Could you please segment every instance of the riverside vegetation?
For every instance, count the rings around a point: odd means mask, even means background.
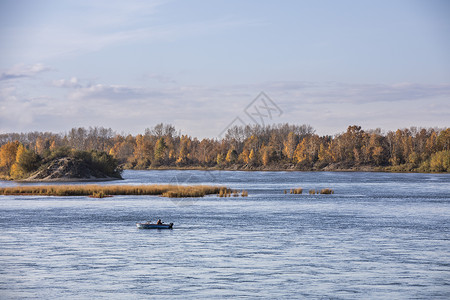
[[[118,165],[126,169],[218,169],[241,170],[285,170],[322,171],[349,170],[407,172],[450,172],[450,128],[441,129],[433,128],[418,128],[400,129],[383,133],[381,129],[364,130],[359,126],[349,126],[347,131],[333,136],[318,136],[311,126],[283,124],[264,126],[236,126],[228,129],[223,139],[199,139],[178,133],[172,125],[159,124],[152,128],[146,129],[144,134],[132,135],[120,135],[109,129],[100,127],[88,128],[75,128],[67,133],[34,132],[26,133],[6,133],[0,135],[0,172],[4,178],[17,179],[25,178],[31,173],[49,162],[49,158],[62,152],[68,155],[81,156],[116,176],[119,171]]]

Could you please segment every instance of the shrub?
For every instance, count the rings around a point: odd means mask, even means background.
[[[445,151],[440,151],[433,154],[432,155],[430,159],[430,168],[432,172],[449,172],[450,170],[450,151],[448,150],[443,150]]]

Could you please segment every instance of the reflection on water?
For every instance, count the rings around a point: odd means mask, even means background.
[[[36,197],[0,196],[0,298],[11,299],[40,298],[45,299],[115,298],[120,299],[152,298],[163,296],[169,298],[254,297],[293,298],[428,298],[449,299],[450,247],[450,176],[430,174],[344,173],[273,172],[125,171],[125,180],[113,184],[179,183],[184,184],[218,184],[249,191],[249,198],[220,198],[211,196],[190,201],[146,196],[93,199],[85,197]],[[173,230],[137,230],[135,222],[158,219],[175,224]],[[283,190],[298,187],[309,189],[333,188],[335,195],[285,195]]]

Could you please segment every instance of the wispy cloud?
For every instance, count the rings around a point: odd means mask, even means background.
[[[446,126],[445,116],[450,112],[450,107],[447,100],[450,93],[450,85],[413,84],[409,83],[389,84],[384,85],[376,84],[323,83],[307,82],[272,82],[249,85],[234,85],[210,86],[170,84],[152,87],[99,83],[73,77],[69,79],[60,79],[52,82],[57,96],[51,97],[21,94],[14,86],[5,86],[0,92],[0,116],[3,128],[34,128],[63,127],[103,125],[117,130],[136,133],[159,122],[173,123],[178,128],[199,137],[206,136],[215,137],[237,116],[242,115],[245,108],[261,91],[265,91],[284,113],[275,122],[307,123],[312,125],[322,134],[332,134],[344,129],[351,124],[358,124],[370,128],[382,127],[386,129],[393,129],[412,125],[425,126]],[[388,102],[388,106],[379,103]]]
[[[2,38],[4,44],[17,44],[15,54],[20,55],[27,59],[46,60],[58,57],[71,57],[87,53],[99,51],[111,46],[120,45],[129,45],[135,43],[149,43],[157,41],[171,41],[196,36],[200,36],[230,28],[254,25],[255,21],[237,19],[230,17],[223,17],[214,19],[193,21],[162,22],[158,16],[159,10],[169,1],[133,1],[129,2],[115,1],[73,1],[64,9],[84,12],[73,18],[62,19],[53,15],[45,23],[41,23],[31,26],[24,26],[8,28]]]
[[[41,63],[35,63],[37,64],[30,65],[20,64],[16,65],[9,69],[1,73],[0,74],[0,80],[6,80],[20,78],[33,77],[40,73],[51,70],[50,69],[50,68]]]
[[[450,84],[435,84],[413,83],[381,84],[357,84],[334,82],[315,83],[311,82],[297,82],[289,81],[287,82],[274,82],[261,85],[262,89],[268,90],[283,96],[289,96],[294,99],[297,99],[303,103],[313,103],[336,104],[343,103],[360,104],[378,102],[390,102],[407,101],[432,98],[437,97],[450,97]]]
[[[159,93],[139,87],[120,85],[114,85],[79,81],[78,77],[71,77],[73,78],[55,80],[51,83],[54,87],[66,89],[68,91],[67,98],[74,100],[108,100],[112,101],[119,100],[127,100],[138,99],[153,96]]]
[[[148,95],[148,93],[140,88],[130,87],[126,86],[116,85],[95,84],[85,87],[81,87],[77,89],[70,94],[70,97],[74,99],[96,99],[117,100],[121,100],[141,98]]]

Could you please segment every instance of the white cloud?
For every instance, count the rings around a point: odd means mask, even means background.
[[[103,99],[110,100],[123,99],[121,100],[129,99],[133,99],[140,98],[144,96],[148,95],[148,93],[139,88],[116,85],[94,84],[96,85],[92,85],[75,89],[70,95],[71,98],[76,99]]]
[[[0,74],[0,80],[4,80],[20,78],[29,77],[33,77],[40,73],[51,70],[50,69],[50,68],[41,63],[37,63],[32,65],[18,64]]]
[[[70,80],[64,79],[55,80],[51,83],[56,87],[73,88],[77,88],[81,87],[81,85],[76,77],[72,77]]]

